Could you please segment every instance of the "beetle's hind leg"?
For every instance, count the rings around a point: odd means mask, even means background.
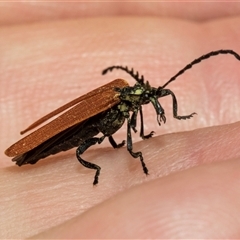
[[[95,177],[94,178],[93,185],[96,185],[98,182],[98,178],[100,174],[101,167],[97,165],[90,162],[88,162],[82,159],[80,156],[82,154],[91,146],[97,144],[95,143],[101,144],[105,137],[105,136],[100,137],[102,138],[92,138],[88,139],[81,144],[77,149],[76,152],[76,156],[78,160],[83,166],[91,169],[95,169],[96,171]]]

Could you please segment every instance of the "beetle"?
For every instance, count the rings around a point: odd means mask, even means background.
[[[178,103],[175,95],[170,89],[166,89],[167,85],[194,65],[200,63],[201,61],[220,54],[231,54],[240,61],[240,56],[232,50],[220,50],[210,52],[196,59],[187,65],[162,86],[155,88],[150,86],[149,82],[144,80],[143,76],[139,76],[138,72],[134,73],[134,70],[127,67],[119,66],[111,66],[102,71],[103,75],[110,71],[117,69],[123,70],[136,80],[135,86],[130,86],[125,80],[117,79],[86,94],[72,101],[48,114],[31,125],[20,134],[22,134],[37,127],[44,122],[62,112],[62,114],[50,122],[34,131],[11,146],[4,153],[10,157],[14,157],[12,160],[19,166],[26,164],[35,164],[37,161],[50,155],[76,147],[76,156],[79,162],[85,167],[96,170],[93,185],[97,185],[101,168],[97,165],[82,159],[81,155],[92,145],[99,144],[107,137],[113,148],[118,148],[124,145],[126,141],[117,144],[112,135],[119,130],[127,120],[127,149],[131,156],[140,159],[143,171],[147,176],[148,172],[141,152],[134,152],[133,148],[131,132],[137,132],[136,128],[137,116],[140,115],[140,138],[147,139],[152,137],[154,133],[153,131],[145,135],[144,130],[142,105],[152,103],[157,115],[157,121],[159,125],[166,122],[165,112],[158,99],[170,95],[173,102],[173,117],[179,120],[186,119],[190,119],[196,112],[182,116],[178,115]],[[100,137],[94,137],[99,133],[103,135]]]

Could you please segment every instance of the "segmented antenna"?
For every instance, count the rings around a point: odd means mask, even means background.
[[[192,68],[192,66],[199,63],[204,60],[205,60],[213,56],[215,56],[221,54],[230,54],[232,55],[240,61],[240,57],[237,53],[232,50],[216,50],[218,51],[213,51],[206,54],[196,59],[189,64],[187,65],[174,76],[166,83],[161,87],[164,88],[171,82],[174,81],[177,77],[181,75],[186,71],[191,68]]]
[[[135,74],[133,69],[133,67],[130,71],[126,65],[126,67],[120,66],[112,66],[110,67],[109,67],[105,69],[102,71],[102,75],[104,75],[108,72],[113,70],[114,69],[120,69],[126,72],[132,76],[138,83],[143,84],[144,82],[144,78],[142,74],[140,79],[139,76],[138,70]]]

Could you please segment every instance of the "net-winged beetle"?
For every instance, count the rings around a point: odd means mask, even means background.
[[[97,143],[100,144],[107,136],[113,148],[118,148],[123,146],[125,141],[119,144],[116,143],[112,135],[121,128],[126,119],[127,123],[127,149],[132,156],[140,159],[144,173],[148,175],[148,170],[146,166],[141,152],[133,152],[132,147],[132,142],[131,131],[137,132],[136,127],[136,123],[138,112],[140,115],[140,138],[147,139],[153,136],[153,131],[145,136],[144,131],[142,105],[150,103],[154,106],[157,116],[157,121],[159,125],[166,122],[166,119],[163,108],[157,98],[159,98],[171,95],[173,103],[173,117],[179,120],[191,118],[195,113],[183,116],[179,116],[177,112],[178,107],[177,100],[173,92],[169,89],[165,88],[167,85],[193,66],[210,57],[221,54],[230,54],[240,60],[240,56],[232,50],[220,50],[213,51],[196,59],[186,66],[162,86],[155,88],[150,86],[148,81],[145,82],[143,76],[139,77],[138,72],[136,73],[126,67],[118,66],[112,66],[105,69],[101,74],[105,74],[114,69],[120,69],[131,75],[136,81],[135,86],[130,86],[125,80],[117,79],[86,94],[72,101],[50,113],[31,125],[20,134],[22,134],[38,126],[55,115],[67,110],[58,117],[20,140],[8,148],[4,153],[10,157],[14,157],[12,160],[19,166],[26,164],[34,164],[39,160],[48,156],[59,152],[68,150],[77,146],[76,154],[77,158],[82,165],[88,168],[96,170],[93,185],[97,184],[101,168],[97,165],[83,160],[81,156],[89,147]],[[100,138],[95,137],[99,133],[104,134]]]

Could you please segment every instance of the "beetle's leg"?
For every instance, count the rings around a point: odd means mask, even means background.
[[[113,148],[119,148],[123,146],[124,146],[125,142],[125,140],[124,140],[119,144],[116,143],[112,136],[112,135],[108,137],[109,141]]]
[[[80,155],[84,153],[89,147],[96,144],[97,143],[99,144],[104,140],[105,136],[104,136],[100,138],[92,138],[88,139],[85,141],[77,148],[76,153],[77,158],[81,164],[85,167],[96,170],[96,173],[94,179],[93,185],[96,185],[98,182],[98,176],[99,178],[101,168],[97,165],[86,161],[81,158]]]
[[[137,132],[136,128],[137,124],[137,117],[138,109],[135,109],[133,112],[132,116],[131,117],[130,123],[131,127],[135,133]]]
[[[132,156],[132,157],[137,158],[139,157],[142,165],[143,170],[146,175],[148,174],[148,170],[144,162],[143,155],[142,157],[142,152],[133,152],[132,149],[132,144],[131,127],[131,121],[132,120],[128,119],[127,130],[127,149]]]
[[[149,134],[145,135],[144,134],[144,128],[143,119],[142,106],[140,106],[140,121],[141,125],[140,130],[140,137],[143,139],[148,139],[152,137],[154,133],[154,131],[151,131]]]
[[[193,117],[193,115],[197,113],[194,112],[188,115],[180,116],[177,114],[178,109],[178,105],[176,97],[174,93],[169,89],[165,89],[161,92],[164,93],[160,96],[163,97],[169,95],[173,96],[172,97],[173,103],[173,117],[179,120],[184,119],[184,120],[189,119],[192,117]]]

